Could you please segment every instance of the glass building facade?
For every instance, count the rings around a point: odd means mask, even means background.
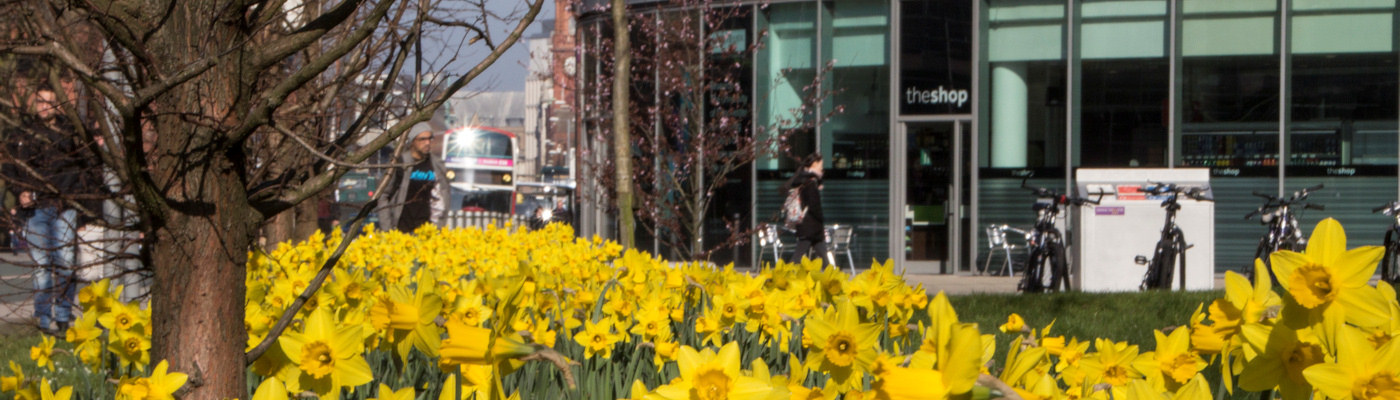
[[[753,126],[782,127],[784,113],[801,105],[803,84],[819,76],[836,94],[823,100],[820,111],[842,111],[793,137],[793,155],[819,151],[825,158],[828,177],[823,196],[828,224],[854,225],[857,265],[889,258],[909,272],[964,273],[983,263],[988,251],[982,228],[990,224],[1031,225],[1033,200],[1020,182],[1068,190],[1077,168],[1210,168],[1215,197],[1215,264],[1218,270],[1249,267],[1262,226],[1243,217],[1262,203],[1253,193],[1281,194],[1322,183],[1327,187],[1312,198],[1327,209],[1302,214],[1306,230],[1323,217],[1335,217],[1348,228],[1350,245],[1378,244],[1391,221],[1369,210],[1397,198],[1400,109],[1400,55],[1396,0],[959,0],[955,1],[847,0],[778,2],[754,8],[747,23],[765,43],[751,59]],[[753,226],[776,214],[783,197],[779,187],[796,169],[789,156],[756,161],[746,187],[749,203],[741,212]],[[606,15],[585,15],[580,26],[605,23]],[[746,248],[739,265],[758,259],[757,249]],[[634,5],[637,9],[666,7],[648,2]]]

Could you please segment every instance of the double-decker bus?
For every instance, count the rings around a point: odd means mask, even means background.
[[[513,133],[495,128],[469,126],[451,130],[445,135],[443,156],[453,194],[450,205],[469,211],[489,211],[514,214],[516,183],[514,173],[517,139]]]

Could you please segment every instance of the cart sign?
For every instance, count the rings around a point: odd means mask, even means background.
[[[1095,208],[1095,215],[1102,216],[1121,216],[1125,214],[1125,207],[1119,206],[1099,206]]]

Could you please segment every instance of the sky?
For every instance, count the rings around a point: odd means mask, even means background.
[[[553,0],[545,0],[542,10],[517,43],[513,46],[498,60],[467,86],[468,90],[489,92],[510,91],[523,91],[529,57],[526,39],[540,35],[546,23],[552,24],[555,12]],[[464,74],[485,57],[489,50],[479,43],[469,48],[457,49],[455,45],[448,49],[439,42],[436,46],[425,43],[424,52],[425,59],[430,58],[429,52],[437,51],[441,61],[455,54],[458,58],[449,70],[450,73]],[[489,0],[487,6],[492,12],[502,15],[522,15],[526,9],[524,2],[519,0]],[[499,41],[504,39],[513,25],[508,26],[498,21],[492,21],[496,24],[491,26],[493,33],[493,39]]]

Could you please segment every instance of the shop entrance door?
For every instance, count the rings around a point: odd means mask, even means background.
[[[963,223],[960,210],[963,203],[963,138],[968,123],[961,121],[942,121],[938,122],[910,122],[901,124],[906,147],[901,174],[905,190],[902,204],[904,239],[904,269],[912,273],[954,273],[961,263]]]

